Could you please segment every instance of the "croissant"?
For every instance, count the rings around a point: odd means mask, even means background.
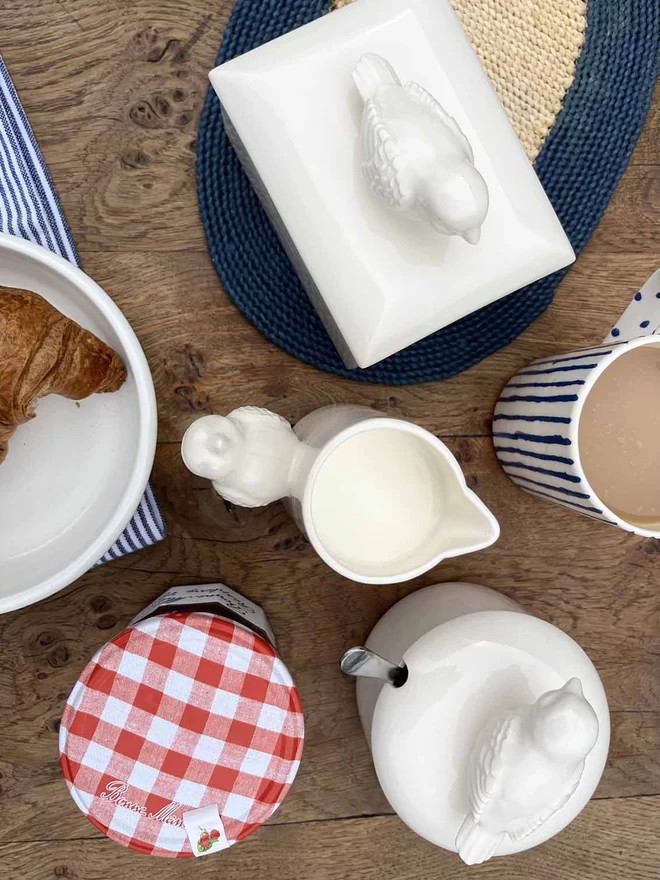
[[[120,357],[107,345],[61,313],[38,294],[25,290],[0,286],[0,465],[6,456],[9,439],[17,427],[35,417],[34,405],[39,399],[53,393],[75,400],[82,399],[96,392],[111,392],[120,388],[127,376]]]

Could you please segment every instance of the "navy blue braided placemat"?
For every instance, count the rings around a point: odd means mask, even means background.
[[[197,167],[198,199],[212,261],[232,301],[266,337],[297,358],[326,371],[362,381],[398,385],[444,379],[461,372],[509,343],[532,323],[550,304],[555,288],[567,270],[559,271],[437,332],[414,345],[365,370],[346,370],[310,303],[224,133],[218,99],[209,88],[200,124]],[[576,252],[584,247],[608,203],[642,129],[660,67],[660,0],[588,0],[586,41],[577,64],[576,75],[560,113],[536,161],[535,168]],[[239,0],[229,21],[217,62],[222,63],[324,14],[329,0]]]

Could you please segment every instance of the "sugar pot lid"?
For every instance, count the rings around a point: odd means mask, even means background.
[[[610,727],[607,700],[598,674],[584,651],[567,635],[549,623],[526,614],[506,610],[473,612],[439,624],[417,639],[403,654],[404,680],[382,686],[376,702],[370,734],[374,764],[383,791],[400,818],[421,836],[448,850],[459,851],[467,863],[525,850],[552,837],[573,820],[592,796],[604,768],[608,750]],[[538,768],[526,747],[537,731],[550,750],[577,750],[566,759],[571,770],[556,784],[557,790],[545,790],[545,806],[538,803]],[[481,830],[471,828],[471,816],[485,815],[500,794],[500,810],[509,811],[501,821],[491,842],[480,838]],[[512,834],[496,834],[507,822]]]

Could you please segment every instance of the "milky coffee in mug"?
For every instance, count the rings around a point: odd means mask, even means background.
[[[660,538],[660,334],[660,270],[641,288],[603,345],[539,359],[523,369],[510,380],[500,395],[493,418],[493,439],[500,464],[511,479],[522,488],[538,496],[644,536]]]

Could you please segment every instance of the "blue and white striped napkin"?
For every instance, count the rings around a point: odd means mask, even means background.
[[[0,230],[36,242],[79,266],[79,259],[51,179],[4,62],[0,55]],[[123,533],[97,564],[101,564],[152,545],[166,537],[166,527],[152,488],[148,485],[139,507]]]

